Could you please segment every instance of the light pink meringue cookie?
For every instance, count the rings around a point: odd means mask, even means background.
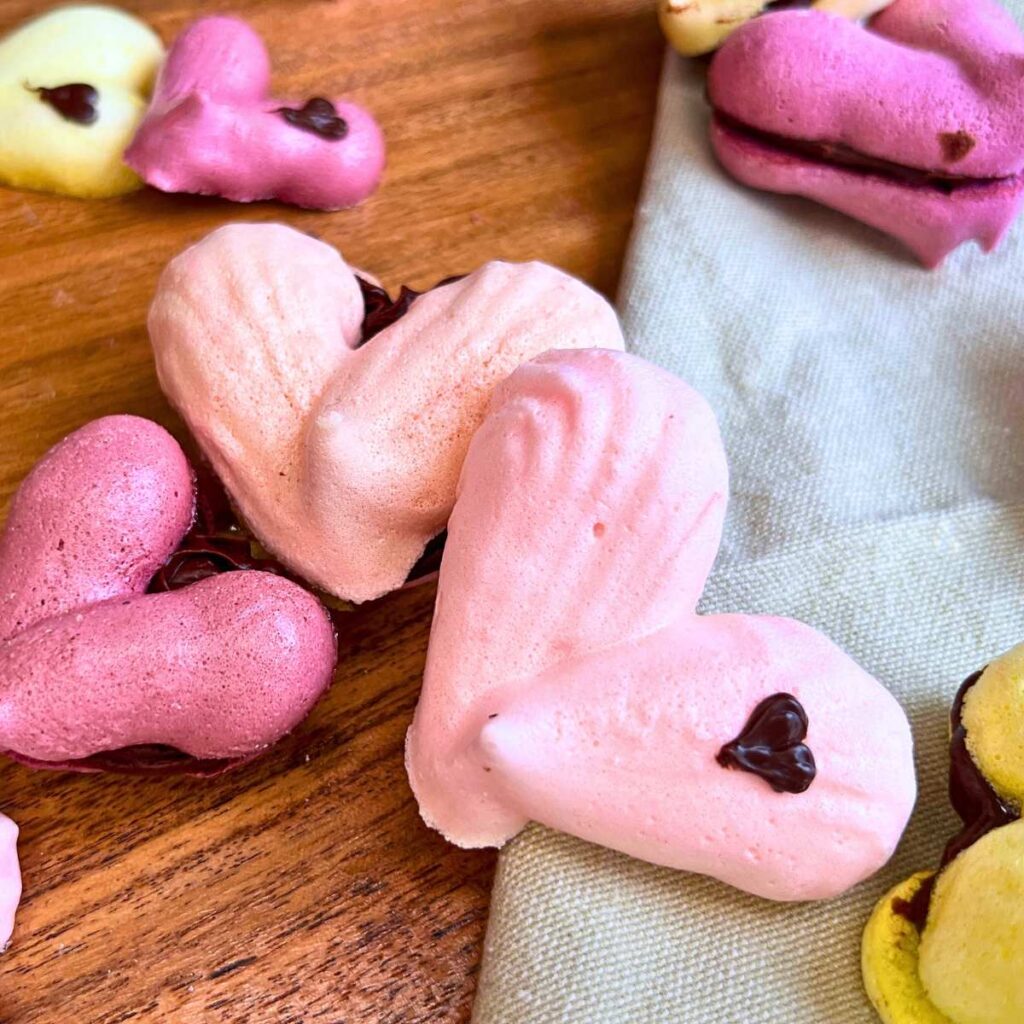
[[[170,593],[145,594],[150,579],[177,547],[193,520],[193,482],[188,463],[176,441],[158,425],[132,416],[114,416],[89,423],[50,450],[17,490],[0,543],[0,751],[37,766],[94,769],[96,764],[74,762],[136,746],[171,747],[196,760],[226,763],[192,767],[205,772],[257,754],[297,725],[330,683],[336,654],[333,626],[315,597],[281,576],[255,571],[229,572]]]
[[[894,850],[916,798],[911,735],[904,713],[888,692],[823,635],[794,620],[736,615],[699,616],[693,611],[717,551],[726,503],[727,470],[715,419],[704,400],[678,379],[634,357],[608,351],[550,352],[519,368],[498,390],[465,460],[442,566],[422,696],[406,744],[409,778],[425,821],[460,846],[502,845],[531,819],[665,866],[704,873],[776,901],[835,896],[881,867]],[[715,756],[741,733],[761,700],[780,693],[794,694],[806,711],[817,774],[805,793],[775,792],[761,776],[720,766]]]
[[[156,85],[151,106],[125,154],[125,161],[149,184],[164,191],[218,195],[241,202],[272,198],[308,208],[335,209],[356,205],[371,194],[379,182],[385,162],[384,142],[378,125],[365,109],[348,101],[316,99],[309,103],[327,104],[318,118],[302,117],[311,108],[303,102],[269,98],[271,64],[262,38],[244,22],[231,17],[216,16],[199,19],[184,30],[173,44]]]
[[[365,305],[355,275],[335,249],[288,227],[263,224],[221,228],[173,260],[162,275],[148,320],[160,386],[190,427],[251,529],[274,555],[303,577],[337,596],[357,602],[375,598],[401,585],[429,540],[446,526],[464,453],[495,385],[517,366],[550,347],[624,347],[619,323],[609,303],[578,281],[547,265],[490,263],[465,278],[421,295],[400,320],[358,348]]]
[[[4,815],[0,814],[0,954],[7,949],[13,932],[15,916],[22,895],[22,880],[17,850],[18,828],[12,820]]]

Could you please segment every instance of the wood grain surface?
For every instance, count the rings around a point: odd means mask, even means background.
[[[419,687],[434,594],[429,584],[365,607],[350,615],[340,640],[341,662],[332,690],[300,730],[256,764],[215,781],[150,780],[37,773],[6,763],[0,766],[0,808],[20,823],[25,895],[11,950],[0,958],[0,1020],[5,1024],[114,1024],[118,1022],[445,1022],[469,1019],[495,855],[452,849],[420,823],[403,771],[402,743]],[[613,294],[648,146],[661,47],[650,0],[237,0],[233,7],[269,40],[278,89],[290,94],[347,93],[377,113],[389,143],[389,169],[382,189],[357,211],[311,214],[272,204],[243,205],[143,191],[115,201],[83,201],[0,189],[0,516],[22,476],[53,442],[93,417],[122,411],[150,416],[184,436],[156,386],[143,322],[157,275],[170,256],[223,222],[280,219],[321,236],[392,287],[404,282],[423,286],[492,258],[548,260]],[[140,0],[129,4],[168,40],[207,5]],[[0,33],[44,8],[34,0],[0,0]]]

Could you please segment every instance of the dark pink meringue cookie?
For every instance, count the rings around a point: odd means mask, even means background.
[[[125,160],[147,183],[164,191],[218,195],[237,201],[272,199],[316,209],[336,209],[356,205],[372,193],[379,182],[385,162],[384,140],[374,118],[361,106],[338,99],[285,100],[269,98],[271,71],[267,50],[258,34],[245,23],[232,17],[205,17],[188,26],[174,42],[158,80],[151,105],[125,155]]]
[[[707,93],[716,113],[711,142],[724,167],[743,183],[770,191],[802,195],[839,210],[902,240],[927,266],[935,266],[958,244],[976,238],[986,250],[994,247],[1012,223],[1024,197],[1024,38],[1011,15],[992,0],[897,0],[864,27],[816,10],[782,12],[748,22],[732,35],[711,62]]]
[[[0,647],[0,743],[32,761],[71,761],[126,747],[159,743],[203,760],[246,758],[272,744],[304,718],[329,682],[334,666],[334,636],[330,621],[314,597],[280,576],[252,570],[215,575],[176,592],[109,600],[52,618],[24,630]]]
[[[155,424],[132,416],[96,420],[55,446],[25,480],[13,500],[8,524],[0,540],[0,751],[38,767],[214,773],[259,753],[299,723],[329,684],[337,654],[333,625],[317,599],[286,578],[253,570],[227,572],[168,593],[146,594],[146,588],[188,531],[193,519],[193,480],[186,458],[172,436]]]
[[[152,576],[168,559],[188,529],[193,517],[193,482],[188,462],[178,443],[158,424],[133,416],[113,416],[90,422],[54,446],[32,470],[12,499],[6,527],[0,537],[0,642],[40,620],[113,597],[144,592]]]

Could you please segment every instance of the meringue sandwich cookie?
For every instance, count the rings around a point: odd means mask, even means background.
[[[545,264],[490,263],[463,278],[416,297],[402,317],[364,343],[362,327],[367,308],[359,277],[332,247],[284,226],[263,224],[223,227],[173,260],[162,274],[148,319],[159,382],[225,485],[246,524],[270,552],[294,572],[337,597],[360,603],[400,587],[428,542],[445,528],[466,449],[496,384],[521,363],[553,346],[624,348],[620,326],[610,304],[580,282]]]
[[[163,55],[162,43],[152,30],[141,21],[116,8],[97,5],[59,7],[25,24],[0,42],[0,182],[16,187],[87,197],[115,196],[139,188],[143,184],[123,161],[122,156],[145,110],[147,97]]]
[[[145,593],[151,579],[172,554],[193,521],[193,480],[186,458],[173,438],[153,422],[129,416],[114,416],[89,423],[52,448],[17,490],[0,543],[0,751],[31,766],[81,770],[170,770],[209,775],[256,756],[299,723],[330,683],[337,653],[333,626],[314,596],[280,576],[258,571],[227,572],[167,593]]]
[[[242,202],[273,198],[303,207],[330,210],[353,206],[368,197],[377,188],[385,164],[384,140],[375,119],[363,108],[346,100],[317,97],[302,101],[270,98],[271,67],[266,47],[256,31],[235,17],[205,17],[189,25],[174,42],[158,79],[152,105],[126,153],[126,160],[147,183],[164,191],[216,195]]]
[[[1024,715],[1024,645],[1017,646],[965,681],[958,694],[951,717],[950,796],[964,826],[947,846],[938,872],[921,872],[894,888],[879,902],[865,929],[862,946],[862,965],[866,990],[885,1024],[1015,1024],[1024,1018],[1024,821],[1020,820],[1024,791],[1024,751],[1020,729]]]
[[[795,620],[737,615],[697,616],[695,607],[719,547],[728,487],[726,462],[714,416],[703,398],[675,377],[635,357],[608,351],[549,352],[520,367],[499,388],[466,456],[442,565],[422,695],[407,741],[408,774],[424,820],[460,847],[501,846],[531,819],[660,865],[707,874],[752,893],[781,901],[834,897],[881,867],[890,856],[908,819],[916,794],[909,723],[890,694],[825,637]]]
[[[787,9],[797,6],[808,7],[854,19],[868,18],[887,6],[893,0],[819,0],[796,3],[791,0],[662,0],[659,9],[660,22],[664,33],[670,44],[682,55],[688,57],[700,56],[714,51],[743,24],[753,18],[780,8]]]
[[[725,169],[742,183],[764,190],[804,196],[843,212],[899,239],[929,268],[962,243],[975,238],[986,251],[995,247],[1016,218],[1024,193],[1024,89],[1021,85],[1024,40],[1012,17],[993,0],[897,0],[864,27],[817,11],[786,11],[742,25],[715,56],[709,72],[708,95],[715,112],[711,132],[712,146]]]
[[[18,828],[10,818],[0,814],[0,953],[6,950],[10,941],[14,925],[15,915],[22,895],[22,882],[17,850]]]

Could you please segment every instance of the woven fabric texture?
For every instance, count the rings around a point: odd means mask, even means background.
[[[861,988],[858,941],[871,906],[885,888],[918,868],[933,866],[955,823],[945,797],[947,716],[951,698],[961,679],[1024,636],[1024,343],[1024,227],[1018,226],[994,256],[965,246],[939,272],[922,271],[894,242],[812,203],[749,192],[723,177],[708,150],[702,65],[670,56],[665,65],[655,139],[619,303],[633,350],[685,377],[708,397],[719,417],[731,465],[732,498],[723,547],[702,605],[703,610],[775,613],[802,618],[834,638],[899,697],[913,721],[921,795],[911,825],[892,863],[879,875],[837,901],[774,906],[705,878],[659,869],[533,825],[503,850],[497,874],[474,1024],[870,1024],[877,1020]],[[1024,0],[1008,5],[1024,21]]]

